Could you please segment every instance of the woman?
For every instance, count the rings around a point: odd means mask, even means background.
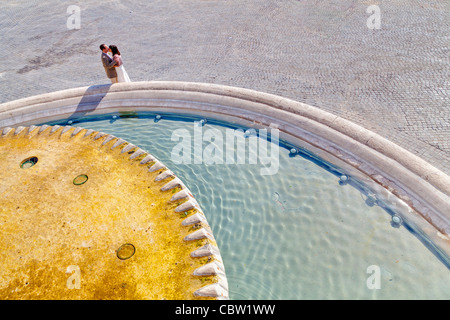
[[[116,66],[115,64],[118,82],[131,82],[131,81],[123,65],[123,62],[120,53],[116,45],[110,45],[111,53],[112,51],[113,59],[117,62]]]

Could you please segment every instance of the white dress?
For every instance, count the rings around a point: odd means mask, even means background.
[[[117,57],[119,61],[119,65],[120,66],[116,67],[117,78],[119,83],[122,82],[131,82],[131,81],[124,67],[122,59],[120,55],[114,55],[117,56]]]

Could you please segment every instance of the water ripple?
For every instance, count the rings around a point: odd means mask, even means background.
[[[391,228],[389,215],[377,206],[367,206],[360,192],[350,186],[340,186],[335,176],[309,160],[300,156],[291,157],[287,149],[280,148],[279,172],[271,176],[261,176],[260,171],[261,166],[248,164],[236,165],[174,164],[170,155],[176,142],[171,141],[171,133],[177,128],[193,131],[193,122],[171,121],[163,117],[159,122],[143,118],[121,118],[111,124],[109,120],[82,122],[80,126],[110,133],[123,138],[151,153],[162,161],[182,179],[194,195],[206,214],[219,245],[226,270],[232,299],[406,299],[411,298],[450,299],[450,281],[447,268],[441,263],[412,235],[404,228]],[[366,271],[371,264],[382,267],[381,281],[383,288],[375,292],[366,286],[366,280],[370,276]],[[213,126],[223,133],[225,127]],[[209,121],[203,128],[211,128]]]

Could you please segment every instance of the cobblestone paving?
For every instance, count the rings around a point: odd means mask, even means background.
[[[263,0],[160,0],[148,1],[108,0],[82,1],[0,1],[0,59],[0,103],[37,94],[74,87],[108,83],[100,62],[99,43],[116,44],[121,51],[126,68],[132,80],[168,80],[216,83],[269,92],[309,104],[343,117],[374,131],[426,160],[446,173],[450,173],[449,42],[450,20],[450,1],[422,0],[359,1],[349,0],[333,1]],[[68,30],[66,23],[68,18],[67,7],[72,4],[80,6],[80,29]],[[365,11],[370,4],[380,7],[381,29],[369,29],[366,23],[371,14]]]

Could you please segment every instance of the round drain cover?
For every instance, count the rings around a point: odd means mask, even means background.
[[[128,243],[123,245],[117,250],[117,257],[122,260],[125,260],[131,258],[135,253],[135,249],[134,245]]]
[[[33,166],[38,162],[38,158],[36,157],[31,157],[22,161],[20,165],[21,168],[25,169],[29,168]]]
[[[78,176],[73,180],[73,184],[77,185],[81,185],[85,183],[88,179],[88,176],[83,174]]]

